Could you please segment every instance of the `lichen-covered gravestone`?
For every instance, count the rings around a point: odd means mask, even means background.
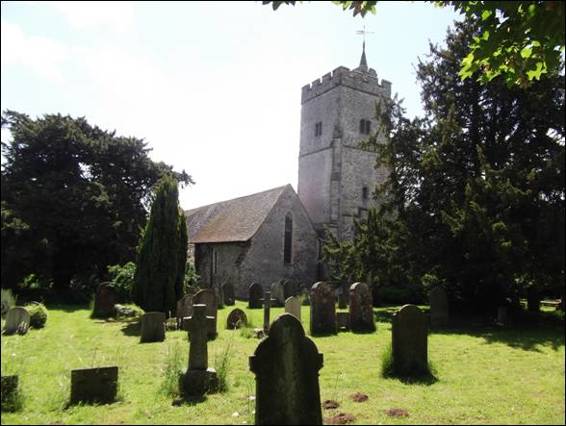
[[[419,375],[428,371],[428,328],[426,315],[416,306],[412,305],[404,305],[398,312],[393,315],[392,324],[392,346],[393,368],[396,374],[407,376],[414,375]]]
[[[256,309],[262,307],[261,299],[263,299],[264,293],[263,287],[258,283],[252,283],[249,288],[249,302],[248,307],[251,309]]]
[[[109,317],[113,315],[115,311],[114,306],[118,301],[117,295],[110,282],[105,282],[99,284],[96,290],[95,297],[93,312],[93,317],[98,318],[105,318]]]
[[[285,301],[284,294],[284,289],[283,284],[281,281],[277,281],[271,284],[271,295],[272,299],[276,299],[275,300],[272,305],[273,306],[283,306]]]
[[[180,299],[177,303],[176,308],[177,309],[176,314],[178,328],[183,328],[183,318],[187,318],[192,315],[193,295],[191,294],[187,294]]]
[[[334,289],[326,282],[317,282],[312,287],[310,295],[310,327],[311,335],[336,334],[336,321],[335,298]]]
[[[319,371],[323,365],[323,357],[312,340],[306,337],[301,323],[291,314],[283,314],[272,324],[269,336],[259,344],[253,356],[250,357],[250,370],[256,375],[256,397],[255,424],[259,425],[292,424],[307,424],[318,425],[322,424],[322,419],[319,382]]]
[[[244,327],[247,323],[247,317],[244,311],[238,308],[236,308],[230,312],[227,318],[227,329],[232,329]]]
[[[217,334],[217,315],[218,309],[216,295],[214,289],[204,289],[197,292],[193,297],[193,301],[194,305],[201,304],[206,305],[206,314],[207,320],[208,338],[212,339],[216,338]]]
[[[301,320],[301,305],[300,300],[297,296],[294,296],[287,298],[285,302],[285,312],[295,316],[300,322]]]
[[[110,367],[105,367],[82,369],[71,370],[71,394],[70,401],[72,405],[80,402],[91,403],[110,403],[115,401],[117,393],[118,383],[118,366],[112,366]]]
[[[160,342],[165,340],[165,325],[166,317],[164,313],[160,312],[147,312],[142,316],[141,321],[141,332],[140,343]]]
[[[222,287],[223,290],[224,304],[228,306],[233,306],[235,303],[235,296],[234,287],[231,282],[226,282]]]
[[[359,282],[353,284],[350,288],[350,304],[349,308],[350,316],[350,327],[352,331],[359,331],[363,332],[368,331],[375,331],[376,328],[374,320],[372,300],[372,294],[367,284]]]
[[[195,304],[193,307],[193,314],[188,320],[188,324],[190,336],[189,359],[187,370],[180,380],[182,392],[186,397],[199,397],[203,395],[207,392],[211,392],[216,389],[218,382],[216,371],[212,368],[208,368],[207,333],[207,306],[202,304]]]
[[[447,297],[446,292],[442,287],[434,287],[429,293],[430,314],[431,326],[434,327],[439,327],[446,326],[448,323],[449,314],[448,309],[448,301]]]
[[[11,335],[16,333],[21,334],[26,334],[29,328],[30,322],[30,316],[27,310],[23,307],[14,307],[7,311],[6,320],[4,328],[4,335]]]

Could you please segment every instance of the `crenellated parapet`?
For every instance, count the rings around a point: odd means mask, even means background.
[[[301,104],[303,104],[327,92],[337,86],[341,85],[372,94],[378,96],[382,96],[391,97],[391,83],[383,78],[380,82],[374,69],[365,70],[360,68],[352,70],[344,66],[340,66],[322,77],[303,87],[302,90]]]

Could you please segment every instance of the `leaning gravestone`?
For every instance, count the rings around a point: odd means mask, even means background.
[[[333,288],[326,282],[317,282],[312,287],[310,295],[310,327],[311,335],[332,334],[336,334],[335,294]]]
[[[7,311],[9,312],[6,315],[6,320],[4,328],[4,335],[11,335],[16,333],[21,334],[26,334],[29,328],[30,322],[30,316],[27,310],[23,307],[14,307]]]
[[[262,308],[261,300],[264,295],[264,291],[262,286],[258,283],[252,283],[249,288],[249,303],[248,308],[252,309]]]
[[[284,294],[284,290],[283,283],[280,281],[275,281],[271,286],[271,298],[276,300],[272,306],[283,306],[285,301]]]
[[[247,317],[244,311],[238,308],[236,308],[230,312],[227,318],[227,329],[232,329],[244,327],[247,323]]]
[[[105,282],[99,284],[96,291],[95,298],[93,313],[93,317],[98,318],[105,318],[109,317],[113,315],[115,311],[114,306],[118,301],[117,295],[110,282]]]
[[[181,387],[184,395],[188,397],[199,397],[203,395],[207,392],[211,392],[216,389],[218,382],[218,378],[216,372],[213,368],[208,368],[207,334],[207,306],[202,304],[195,304],[193,308],[193,314],[188,320],[188,325],[190,336],[189,357],[189,361],[187,370],[180,380]]]
[[[71,395],[70,400],[71,404],[76,404],[80,402],[89,403],[110,403],[115,401],[117,393],[118,381],[118,366],[112,366],[110,367],[105,367],[82,369],[71,370]]]
[[[166,317],[164,313],[160,312],[148,312],[143,315],[141,319],[141,332],[140,343],[160,342],[165,340],[165,327]]]
[[[212,339],[216,338],[217,334],[217,309],[218,311],[216,296],[214,289],[203,289],[196,293],[193,297],[193,304],[202,304],[206,305],[206,313],[208,328],[208,338]]]
[[[222,287],[223,290],[224,304],[228,306],[233,306],[235,303],[235,296],[234,287],[231,282],[226,282]]]
[[[292,424],[303,424],[322,425],[322,419],[319,382],[319,371],[323,365],[323,356],[319,353],[313,341],[306,337],[301,323],[291,314],[283,314],[272,324],[269,336],[259,344],[253,356],[250,357],[250,370],[256,375],[256,395],[255,424],[259,425]]]
[[[294,296],[287,298],[285,302],[285,312],[295,316],[300,322],[301,320],[301,305],[300,300],[297,296]]]
[[[372,294],[367,284],[359,282],[353,284],[350,288],[350,305],[349,309],[350,315],[350,327],[352,331],[375,331],[376,328],[374,320],[372,300]]]
[[[434,287],[429,293],[430,314],[431,326],[434,327],[439,327],[446,326],[448,323],[449,314],[448,307],[448,301],[447,297],[446,292],[442,287]]]
[[[417,375],[428,371],[428,331],[426,315],[416,306],[412,305],[404,305],[398,312],[393,315],[392,326],[392,346],[393,368],[396,373],[402,375]]]
[[[178,328],[182,328],[183,318],[186,318],[192,316],[193,294],[187,294],[181,298],[177,303],[176,308],[176,312],[177,324]]]

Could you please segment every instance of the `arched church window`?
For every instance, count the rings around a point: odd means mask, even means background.
[[[292,241],[293,223],[292,218],[289,213],[285,218],[284,246],[284,264],[290,264],[292,257]]]

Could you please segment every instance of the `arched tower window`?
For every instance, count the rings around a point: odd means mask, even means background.
[[[292,257],[292,241],[293,223],[292,218],[289,213],[285,218],[284,246],[284,264],[290,264]]]

